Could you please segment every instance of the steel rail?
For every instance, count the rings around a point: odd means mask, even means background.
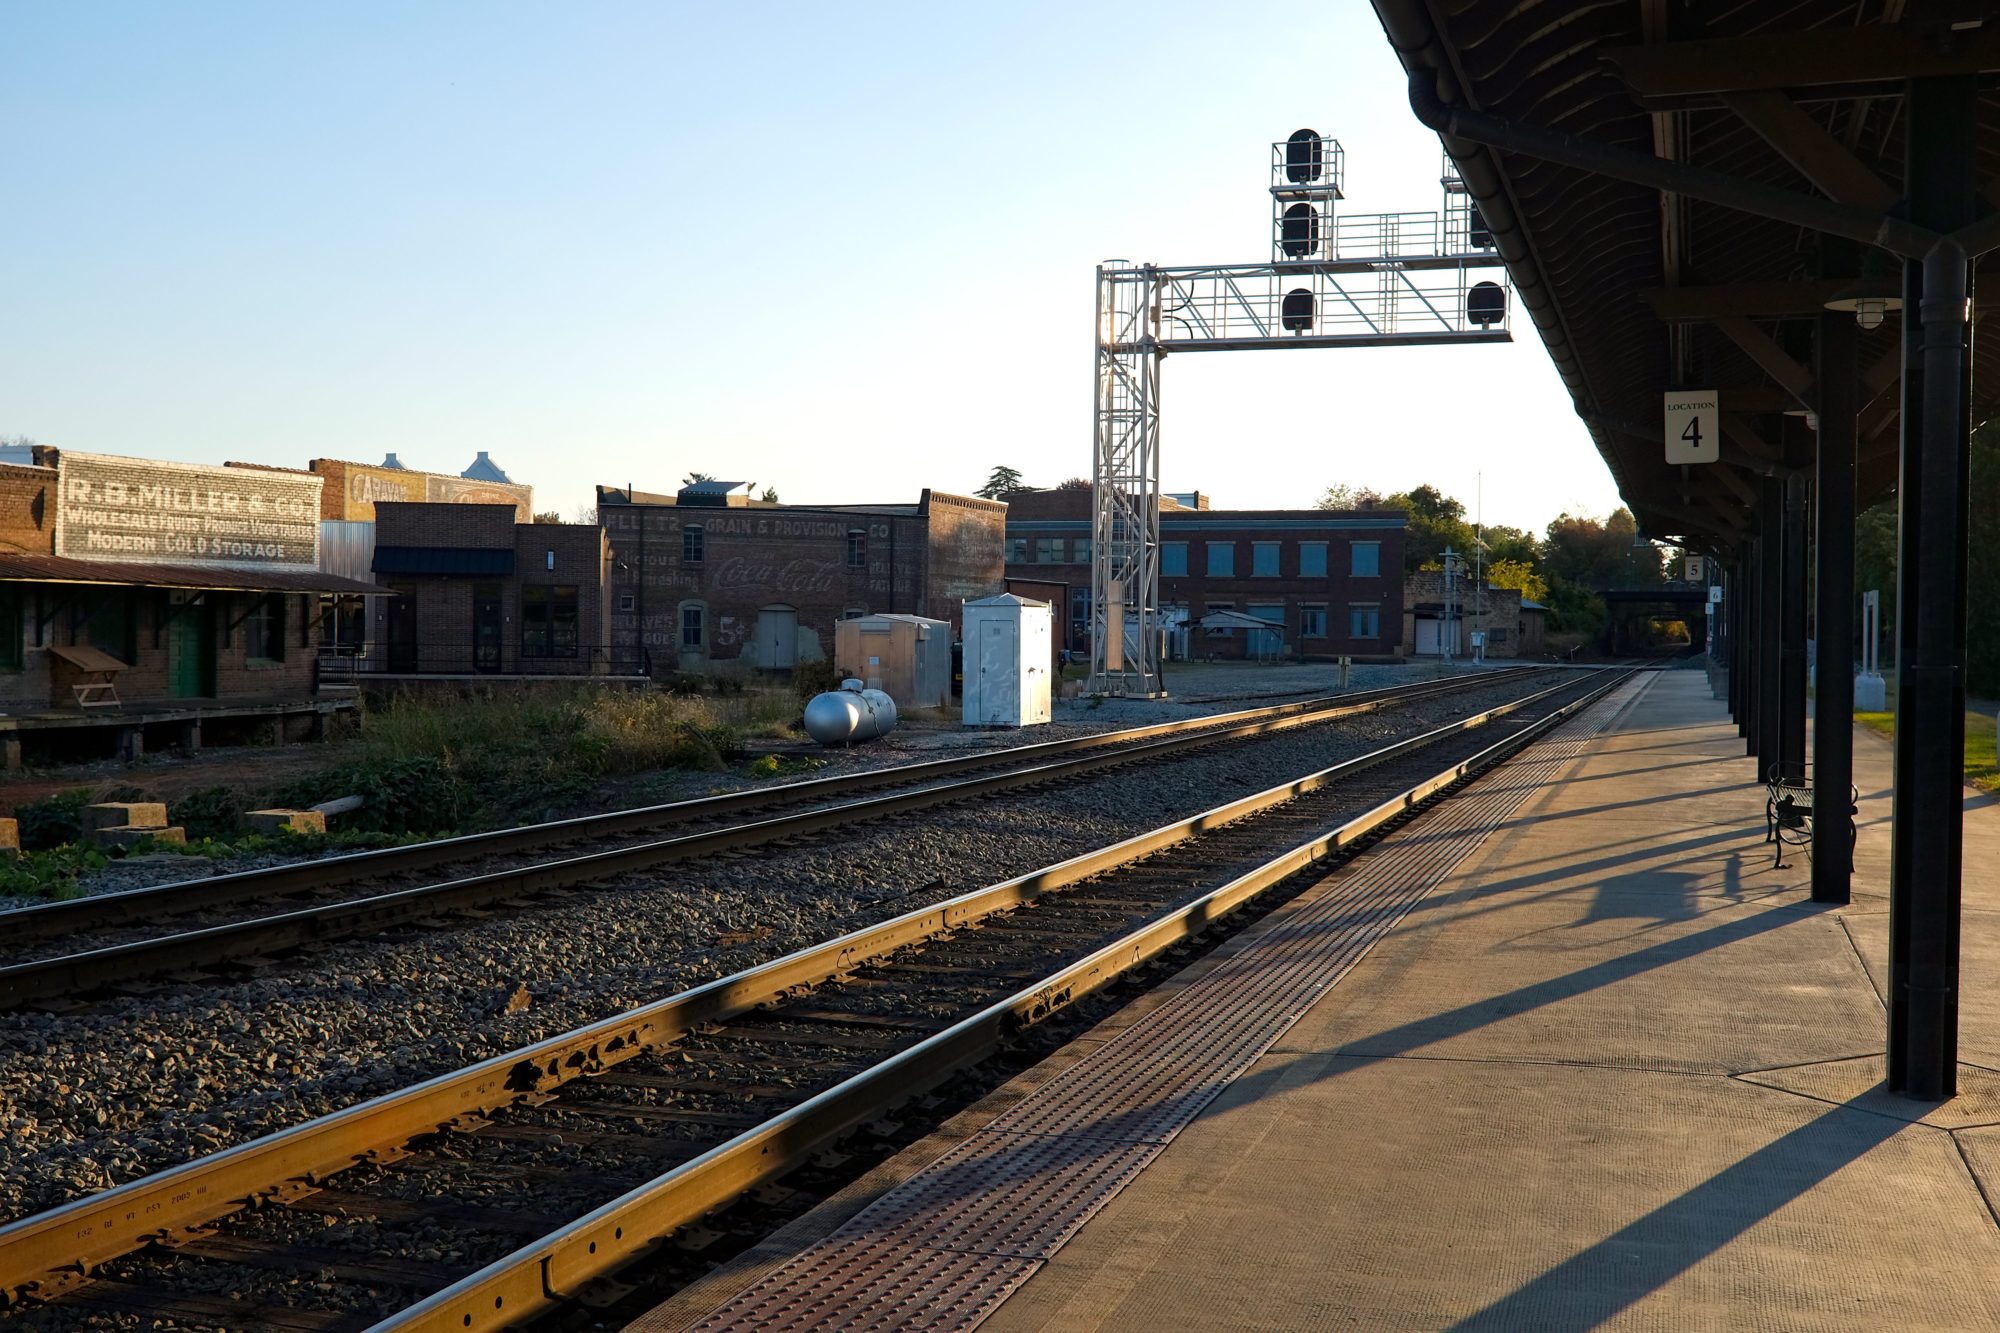
[[[1172,909],[1073,963],[692,1159],[370,1328],[369,1333],[438,1333],[501,1329],[546,1312],[691,1224],[796,1168],[803,1160],[881,1112],[921,1094],[993,1053],[1003,1039],[1110,984],[1183,940],[1199,935],[1264,892],[1520,749],[1613,689],[1632,673],[1625,670],[1585,696],[1355,817],[1178,908]]]
[[[1170,736],[1198,734],[1255,720],[1347,708],[1358,714],[1395,704],[1456,692],[1492,680],[1549,669],[1530,666],[1476,674],[1448,681],[1398,685],[987,751],[579,817],[434,840],[403,847],[381,849],[15,909],[0,914],[0,925],[15,942],[68,936],[87,929],[141,922],[246,900],[258,900],[316,888],[344,879],[361,879],[425,869],[455,861],[547,847],[580,838],[605,836],[755,809],[826,799],[878,787],[923,782],[956,774]]]
[[[1058,780],[1099,768],[1125,765],[1174,751],[1311,725],[1408,700],[1408,696],[1337,705],[1314,712],[1289,711],[1273,718],[1259,709],[1247,720],[1190,734],[1176,734],[1033,765],[629,846],[244,919],[239,921],[0,967],[0,1010],[129,982],[228,963],[232,960],[359,936],[491,902],[580,885],[620,874],[768,843],[860,821],[906,813],[994,792]]]
[[[545,1099],[553,1090],[801,989],[808,989],[916,942],[1020,905],[1527,707],[1571,687],[1566,682],[1039,870],[933,904],[637,1008],[0,1227],[0,1305],[54,1296],[104,1262],[297,1189],[315,1186],[351,1166],[393,1154],[412,1139],[450,1125],[472,1125],[488,1114]],[[1440,780],[1436,778],[1377,808],[1373,828]]]

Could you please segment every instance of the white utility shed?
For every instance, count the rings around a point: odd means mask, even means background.
[[[964,602],[963,722],[968,726],[1017,727],[1049,723],[1051,716],[1052,672],[1052,622],[1050,605],[1009,593]]]

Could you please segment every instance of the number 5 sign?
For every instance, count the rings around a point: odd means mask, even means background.
[[[1665,461],[1670,464],[1712,463],[1719,460],[1718,411],[1718,393],[1714,390],[1667,391],[1664,396]]]

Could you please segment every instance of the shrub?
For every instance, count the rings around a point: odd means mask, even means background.
[[[15,817],[19,822],[19,833],[22,849],[30,851],[48,850],[78,841],[81,836],[81,809],[91,802],[91,793],[83,788],[59,793],[40,801],[25,803],[16,808]]]
[[[838,688],[842,675],[835,663],[829,659],[816,662],[800,663],[793,668],[793,680],[795,691],[801,701],[807,701],[815,696]]]

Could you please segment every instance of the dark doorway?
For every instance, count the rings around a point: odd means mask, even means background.
[[[414,584],[392,582],[388,586],[391,593],[385,619],[385,645],[388,669],[392,673],[415,673],[418,669],[417,617],[417,590]]]
[[[501,671],[503,631],[501,584],[481,583],[474,586],[473,622],[474,662],[475,670],[482,673],[495,673]]]

